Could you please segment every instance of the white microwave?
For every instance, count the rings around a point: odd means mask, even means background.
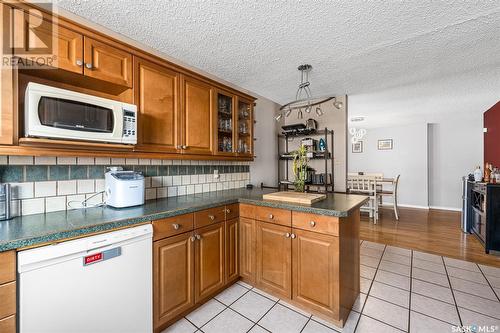
[[[134,105],[54,87],[31,82],[27,85],[25,97],[25,136],[60,139],[94,141],[111,143],[132,144],[137,144],[137,107]]]

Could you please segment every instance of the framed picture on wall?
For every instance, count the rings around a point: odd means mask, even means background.
[[[362,153],[363,151],[363,141],[357,141],[357,142],[352,144],[352,153]]]
[[[393,140],[391,139],[381,139],[383,140],[378,140],[378,150],[392,150],[393,148]]]

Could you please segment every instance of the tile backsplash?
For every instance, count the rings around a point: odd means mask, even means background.
[[[207,161],[168,160],[125,158],[93,157],[45,157],[23,156],[0,156],[0,183],[11,183],[13,200],[12,205],[12,211],[14,215],[26,215],[77,208],[79,202],[89,198],[88,203],[95,204],[102,202],[105,198],[101,192],[104,191],[104,174],[108,166],[122,166],[124,170],[133,170],[142,172],[146,178],[146,187],[145,194],[146,200],[245,187],[249,180],[249,162]],[[215,169],[219,174],[219,180],[213,177]]]

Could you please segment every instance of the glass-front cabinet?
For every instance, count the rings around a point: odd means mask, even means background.
[[[239,156],[252,156],[253,144],[253,103],[249,101],[245,100],[241,98],[237,98],[237,132],[236,151]]]
[[[217,94],[217,150],[218,154],[227,155],[232,155],[236,151],[235,142],[235,128],[234,105],[235,99],[234,95],[220,91]]]

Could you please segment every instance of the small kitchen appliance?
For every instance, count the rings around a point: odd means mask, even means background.
[[[3,183],[5,184],[0,184],[0,220],[8,220],[12,217],[11,212],[11,185],[7,183]]]
[[[111,167],[108,172],[105,173],[105,185],[106,205],[117,208],[121,208],[135,206],[144,204],[145,196],[145,178],[141,173],[133,171],[125,171],[120,167]]]

